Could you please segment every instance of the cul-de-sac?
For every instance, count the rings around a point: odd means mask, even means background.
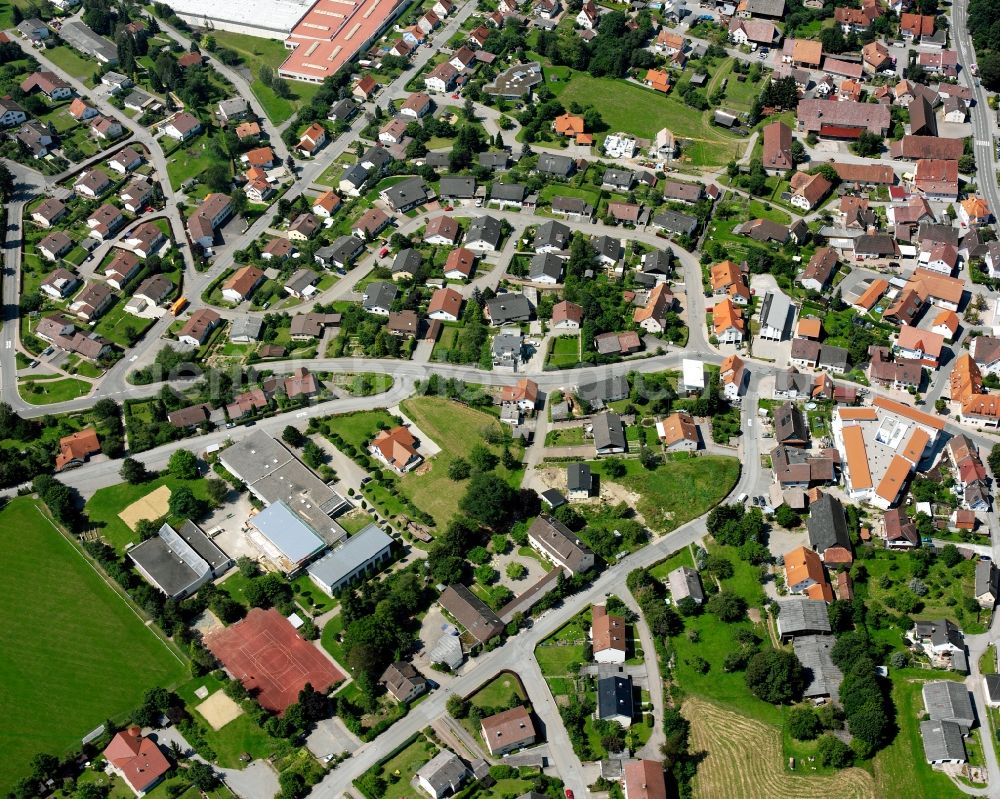
[[[0,798],[37,799],[1000,799],[1000,515],[1000,0],[0,0]]]

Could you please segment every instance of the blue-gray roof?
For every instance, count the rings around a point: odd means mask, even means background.
[[[311,565],[306,571],[328,586],[336,585],[359,567],[373,559],[386,548],[392,545],[393,539],[375,524],[370,524],[349,538],[339,547]]]
[[[323,540],[282,501],[273,503],[254,517],[252,523],[292,564],[300,563],[322,550],[326,545]]]

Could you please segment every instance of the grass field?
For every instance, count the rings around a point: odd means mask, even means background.
[[[92,390],[92,384],[86,381],[74,378],[64,378],[52,380],[41,380],[23,379],[19,381],[19,392],[25,401],[34,405],[47,405],[76,399],[86,395]]]
[[[485,413],[449,400],[437,397],[417,397],[402,403],[402,411],[425,434],[441,447],[441,451],[420,468],[403,476],[400,481],[401,488],[414,504],[434,517],[438,526],[443,528],[457,511],[460,498],[464,492],[464,486],[448,478],[448,467],[453,459],[467,456],[476,444],[483,442],[478,432],[485,427],[499,425],[495,418]],[[521,471],[510,472],[498,464],[497,473],[509,480],[515,487],[520,485]],[[501,447],[489,446],[492,451],[499,455]]]
[[[392,417],[384,410],[371,411],[346,414],[333,417],[329,420],[330,430],[338,434],[347,442],[359,449],[364,449],[365,445],[379,431],[379,424],[394,425]]]
[[[25,772],[32,756],[40,752],[61,753],[79,743],[80,738],[110,717],[118,718],[135,708],[147,688],[173,685],[185,676],[186,668],[121,597],[112,590],[68,540],[59,533],[29,498],[18,498],[0,512],[0,530],[5,531],[4,567],[0,581],[0,649],[0,697],[5,711],[0,715],[0,739],[4,753],[0,757],[0,789],[5,794]]]
[[[265,64],[275,70],[288,58],[288,52],[281,41],[219,30],[212,33],[217,43],[235,51],[242,57],[245,65],[253,75],[251,89],[261,104],[266,115],[276,124],[281,124],[287,120],[303,105],[310,102],[320,87],[316,85],[295,81],[286,81],[292,92],[288,98],[279,97],[270,87],[264,85],[258,78],[260,67]]]
[[[521,700],[525,700],[527,696],[518,677],[511,672],[502,672],[494,679],[484,685],[468,698],[470,703],[482,708],[499,707],[508,704],[514,696]]]
[[[211,166],[217,163],[221,163],[228,167],[228,161],[220,161],[211,146],[213,136],[209,132],[204,132],[187,141],[166,157],[168,175],[172,188],[176,191],[189,179],[199,176]]]
[[[86,504],[85,511],[94,526],[100,528],[100,533],[107,543],[119,551],[123,551],[129,543],[139,543],[139,538],[118,516],[119,512],[137,500],[163,485],[168,486],[172,491],[182,486],[186,486],[191,489],[196,498],[204,500],[208,497],[204,479],[187,481],[165,476],[145,483],[134,485],[123,483],[98,490]]]
[[[92,77],[94,73],[98,71],[98,64],[83,57],[67,44],[52,48],[47,48],[44,53],[45,57],[72,76],[82,80]]]
[[[691,749],[706,754],[699,766],[694,786],[694,796],[703,799],[770,799],[774,797],[795,797],[799,799],[822,799],[833,796],[843,799],[873,799],[877,796],[914,796],[894,791],[887,793],[877,792],[872,776],[860,768],[847,769],[834,775],[812,776],[786,771],[782,753],[780,732],[774,728],[700,700],[688,699],[681,710],[691,723]],[[809,770],[809,763],[800,763],[799,768]]]
[[[705,513],[724,498],[736,483],[740,470],[739,460],[724,456],[703,456],[682,461],[669,461],[652,471],[646,469],[636,460],[624,460],[627,471],[625,476],[613,480],[640,495],[636,508],[652,530],[662,533],[668,532]],[[591,469],[603,479],[608,479],[604,473],[605,461],[591,462]]]
[[[683,161],[695,166],[718,166],[741,156],[747,140],[736,136],[710,124],[712,110],[699,112],[686,105],[676,94],[666,96],[629,82],[610,78],[595,78],[585,73],[573,72],[571,80],[550,84],[565,107],[574,102],[584,105],[593,105],[608,126],[608,132],[623,131],[645,138],[653,138],[662,127],[670,128],[677,138],[691,141],[684,149]]]
[[[548,357],[548,364],[555,367],[561,367],[576,364],[579,360],[579,345],[580,341],[578,336],[560,336],[552,340],[552,345]]]

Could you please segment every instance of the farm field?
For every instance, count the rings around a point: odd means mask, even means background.
[[[154,686],[172,686],[182,680],[188,669],[105,582],[77,550],[58,532],[29,497],[14,499],[0,513],[0,530],[18,533],[5,536],[5,566],[0,581],[0,649],[6,654],[0,663],[0,690],[4,711],[0,719],[0,738],[3,742],[3,755],[0,759],[0,789],[5,795],[22,775],[32,757],[41,751],[59,754],[79,743],[81,737],[109,718],[119,719],[138,705],[144,692]]]
[[[704,760],[699,764],[694,784],[694,796],[700,799],[767,799],[793,796],[797,799],[824,799],[833,795],[843,799],[874,799],[888,794],[877,792],[875,783],[870,774],[859,768],[850,768],[833,775],[811,776],[786,772],[783,760],[780,731],[765,724],[722,709],[712,703],[696,699],[688,699],[681,710],[691,723],[691,750],[706,753]]]

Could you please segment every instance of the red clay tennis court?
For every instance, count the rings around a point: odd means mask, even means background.
[[[280,713],[297,701],[300,690],[309,682],[319,693],[324,691],[344,677],[323,654],[297,634],[291,623],[276,610],[252,609],[243,621],[206,636],[205,645],[219,659],[234,678],[240,680],[248,690],[255,693],[262,707]]]

